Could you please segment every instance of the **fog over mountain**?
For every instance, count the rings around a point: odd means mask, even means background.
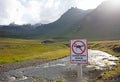
[[[97,8],[87,15],[86,16],[83,20],[78,22],[75,26],[77,26],[78,25],[80,30],[77,30],[77,32],[82,34],[83,37],[93,38],[104,39],[120,39],[120,2],[114,3],[109,2],[111,1],[107,1],[103,2],[101,5],[100,4]]]

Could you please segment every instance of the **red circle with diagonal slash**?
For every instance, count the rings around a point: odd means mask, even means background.
[[[72,49],[73,53],[77,54],[75,55],[80,55],[84,53],[86,49],[85,43],[82,41],[75,41],[72,45]],[[76,44],[77,43],[80,42],[82,45],[83,43],[83,49],[80,49],[81,52],[76,52],[74,49],[74,47]]]

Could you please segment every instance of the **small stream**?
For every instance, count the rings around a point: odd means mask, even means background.
[[[66,82],[76,82],[77,74],[76,72],[77,66],[76,64],[70,64],[69,59],[69,57],[67,57],[65,58],[53,61],[46,63],[40,65],[34,66],[23,68],[18,69],[9,71],[10,72],[5,72],[3,73],[3,77],[0,82],[51,82],[63,80]],[[113,56],[107,53],[97,50],[88,50],[89,64],[87,65],[83,65],[83,80],[85,80],[87,82],[92,82],[92,80],[102,72],[105,68],[109,66],[110,67],[114,66],[117,64],[113,61],[116,61],[120,59],[118,58]]]

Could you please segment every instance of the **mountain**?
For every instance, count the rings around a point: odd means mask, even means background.
[[[108,0],[99,5],[96,9],[92,10],[82,10],[77,8],[73,8],[73,7],[63,14],[59,19],[54,22],[47,24],[39,24],[41,23],[34,25],[16,25],[12,24],[7,26],[3,25],[4,26],[0,26],[0,37],[4,37],[2,36],[9,37],[14,37],[31,38],[67,38],[71,39],[76,38],[86,38],[90,40],[109,40],[120,39],[120,2],[114,3],[109,0]]]
[[[94,10],[91,13],[87,14],[83,20],[78,22],[72,26],[72,27],[76,28],[74,29],[74,33],[72,30],[72,34],[76,34],[73,36],[79,36],[85,38],[94,39],[98,39],[102,40],[107,39],[105,40],[111,39],[109,40],[114,39],[120,39],[120,2],[115,3],[114,1],[114,3],[110,1],[105,1]],[[69,34],[71,34],[70,32]]]
[[[44,25],[42,27],[38,27],[37,29],[41,34],[43,37],[45,34],[45,37],[59,37],[76,38],[86,38],[90,40],[107,40],[120,39],[120,2],[114,3],[116,2],[112,2],[109,0],[107,1],[105,1],[96,8],[97,9],[85,11],[79,9],[73,8],[69,9],[66,13],[61,16],[61,18],[54,22],[50,24]]]
[[[57,20],[56,21],[49,24],[43,24],[39,23],[34,25],[26,24],[28,25],[17,25],[13,23],[12,23],[9,25],[1,25],[0,28],[0,37],[11,37],[26,38],[45,38],[50,37],[48,38],[59,37],[64,37],[66,33],[71,26],[78,21],[82,20],[84,16],[90,12],[92,11],[90,10],[85,11],[77,8],[71,7],[73,8],[71,8],[66,12]]]
[[[37,34],[42,36],[40,37],[64,37],[66,33],[71,26],[78,21],[82,20],[86,15],[87,14],[92,11],[90,10],[85,11],[77,8],[73,8],[73,7],[66,12],[56,21],[52,23],[44,25],[39,26],[36,28],[37,32],[35,33],[39,33]]]

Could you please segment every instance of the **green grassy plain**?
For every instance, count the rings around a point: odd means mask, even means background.
[[[38,58],[40,59],[44,59],[51,60],[61,58],[68,55],[69,53],[69,48],[65,45],[62,43],[57,43],[43,44],[42,45],[41,40],[32,40],[16,39],[4,38],[0,38],[0,64],[2,64],[16,62],[27,60]]]

